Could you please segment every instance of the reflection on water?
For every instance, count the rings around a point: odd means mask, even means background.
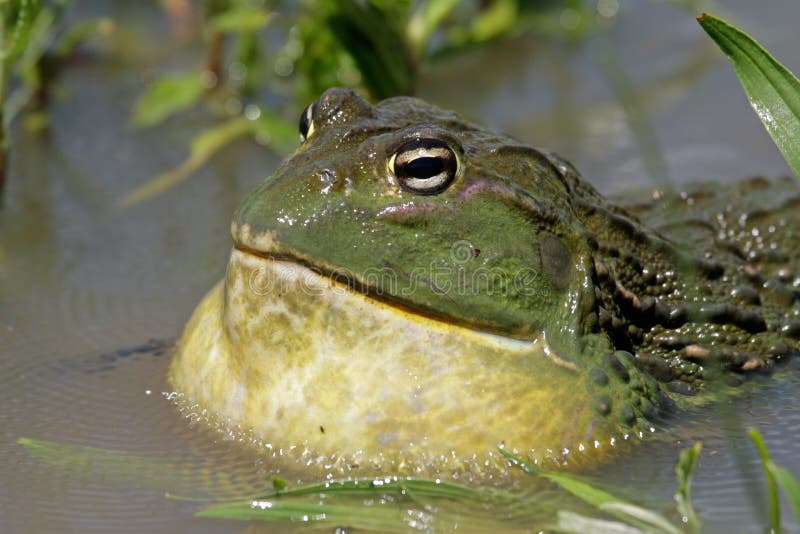
[[[0,531],[229,530],[231,524],[191,518],[198,504],[164,499],[164,489],[189,495],[246,493],[264,488],[272,469],[257,455],[189,423],[163,395],[169,349],[158,344],[139,354],[99,358],[123,347],[137,347],[151,339],[174,339],[197,300],[222,275],[229,247],[228,220],[238,200],[278,163],[269,152],[244,143],[229,148],[189,182],[151,202],[124,211],[113,208],[113,199],[179,161],[197,120],[175,120],[156,130],[133,132],[127,125],[127,112],[142,87],[136,75],[158,61],[190,57],[195,52],[177,47],[169,57],[101,58],[66,71],[53,113],[51,133],[43,139],[18,132],[5,208],[0,214],[0,408]],[[636,143],[586,48],[519,41],[446,64],[422,77],[421,92],[444,106],[458,108],[481,122],[510,131],[525,141],[558,149],[605,191],[647,185]],[[787,168],[745,103],[726,64],[719,60],[709,74],[697,73],[693,56],[705,38],[690,17],[683,20],[670,8],[644,3],[631,11],[638,24],[622,19],[609,38],[645,102],[653,103],[650,117],[673,179],[703,178],[735,179],[751,173],[782,174]],[[777,462],[800,472],[800,374],[792,368],[781,378],[747,385],[735,399],[687,413],[668,436],[639,445],[596,473],[606,482],[627,488],[633,496],[650,495],[655,509],[671,509],[676,452],[699,439],[705,443],[694,485],[695,503],[709,531],[758,530],[764,525],[760,469],[744,428],[760,428]],[[76,471],[52,467],[25,452],[17,441],[21,436],[123,451],[153,461],[136,477],[136,470],[88,463]],[[743,0],[725,4],[796,71],[799,57],[791,57],[799,6],[790,0],[779,2],[767,14]],[[154,14],[140,7],[136,19],[154,25]],[[153,466],[165,465],[166,482],[154,475]]]

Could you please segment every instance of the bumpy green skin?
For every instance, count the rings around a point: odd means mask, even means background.
[[[580,415],[580,436],[600,431],[604,436],[643,426],[671,405],[673,396],[695,393],[709,376],[718,371],[735,381],[749,372],[766,368],[798,351],[800,332],[797,267],[800,248],[795,230],[800,222],[800,192],[793,181],[769,185],[756,181],[731,190],[702,189],[691,195],[656,194],[624,208],[603,198],[564,160],[462,120],[456,115],[412,98],[393,98],[371,106],[350,90],[330,89],[314,105],[312,136],[242,203],[233,219],[232,232],[237,249],[248,254],[298,263],[344,283],[357,292],[401,310],[460,327],[521,340],[545,339],[552,361],[576,374],[574,397],[589,404],[592,420]],[[458,156],[458,176],[446,190],[434,195],[420,196],[401,189],[387,164],[400,145],[416,138],[434,138],[446,142]],[[172,370],[173,383],[202,397],[202,389],[191,384],[193,373],[207,372],[195,347],[191,357],[180,354]],[[554,407],[567,401],[562,387],[554,387],[549,399]],[[198,337],[198,318],[183,337]],[[213,410],[220,392],[207,396]],[[228,342],[224,351],[237,352],[236,344]],[[510,368],[499,366],[495,373],[511,373]],[[459,395],[458,384],[453,382],[451,395]]]
[[[628,232],[600,232],[593,235],[596,242],[595,264],[601,296],[600,325],[617,346],[634,351],[644,367],[665,382],[670,390],[690,394],[707,387],[709,379],[717,375],[729,384],[738,385],[748,372],[769,370],[777,362],[798,353],[800,334],[800,195],[797,180],[789,177],[774,182],[757,177],[734,185],[703,183],[689,186],[680,193],[657,191],[637,200],[630,197],[620,202],[629,216],[648,222],[648,242],[660,234],[670,244],[663,253],[656,253],[632,232],[627,240],[619,239]],[[632,307],[629,294],[637,295],[638,305]],[[674,320],[663,319],[671,313]]]

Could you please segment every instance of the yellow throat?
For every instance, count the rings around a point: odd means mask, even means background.
[[[173,386],[193,402],[248,429],[276,449],[300,451],[312,466],[340,474],[376,474],[425,475],[463,473],[479,479],[506,468],[496,449],[501,444],[531,460],[570,454],[597,457],[610,448],[608,435],[595,416],[580,369],[551,355],[544,340],[519,341],[448,324],[405,311],[366,296],[298,264],[260,257],[233,249],[225,278],[204,297],[185,328],[169,373]]]

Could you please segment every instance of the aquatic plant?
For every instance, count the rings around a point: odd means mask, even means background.
[[[499,41],[527,34],[573,41],[593,34],[611,25],[620,6],[615,2],[495,0],[487,2],[471,2],[464,0],[433,0],[424,2],[373,0],[306,0],[292,9],[275,2],[255,2],[248,0],[209,0],[205,3],[204,22],[207,49],[204,64],[184,72],[168,73],[152,81],[135,104],[130,118],[134,127],[154,127],[170,117],[202,104],[218,117],[219,123],[197,134],[190,146],[188,157],[176,167],[139,186],[118,201],[125,207],[152,197],[182,182],[226,145],[247,136],[284,154],[297,144],[296,119],[301,109],[331,86],[350,86],[374,100],[415,93],[419,72],[443,60]],[[265,45],[264,33],[280,17],[290,29],[278,49]],[[262,103],[266,99],[288,102],[281,112]],[[649,155],[658,150],[648,145]],[[695,4],[686,0],[677,5]],[[648,132],[646,124],[639,132]]]
[[[603,515],[594,517],[581,514],[566,508],[556,510],[556,522],[551,528],[556,531],[569,533],[598,532],[646,532],[664,534],[695,533],[701,531],[701,524],[694,511],[691,498],[691,479],[702,445],[697,443],[680,453],[675,469],[677,487],[674,497],[679,524],[674,524],[658,513],[617,496],[622,490],[613,493],[594,485],[590,479],[572,474],[547,471],[528,464],[505,449],[500,449],[501,454],[528,474],[548,480],[570,495],[589,505]],[[336,494],[355,491],[378,498],[390,491],[396,491],[403,495],[419,490],[419,497],[455,500],[464,504],[489,501],[503,501],[506,508],[537,507],[536,499],[494,489],[485,490],[427,480],[392,479],[385,482],[369,480],[317,484],[290,489],[284,487],[255,498],[212,505],[197,513],[198,517],[212,517],[232,519],[274,521],[327,521],[325,503],[306,508],[291,499],[296,495],[325,494],[328,499]],[[771,460],[768,450],[758,430],[750,429],[749,434],[760,455],[765,475],[769,507],[769,527],[774,533],[780,530],[780,506],[777,487],[782,490],[796,517],[800,522],[800,483],[791,473]],[[339,507],[331,502],[331,509],[344,516],[361,517],[355,510]],[[381,530],[388,527],[392,518],[382,518],[374,528]],[[361,504],[357,504],[369,518],[372,512]]]
[[[8,163],[12,122],[26,108],[29,112],[26,123],[29,128],[39,130],[47,125],[47,115],[43,112],[49,98],[49,88],[64,62],[72,53],[76,47],[88,37],[97,33],[104,34],[113,30],[113,24],[107,19],[90,19],[64,29],[61,18],[69,0],[0,0],[0,199],[4,188]]]
[[[388,476],[340,481],[331,480],[292,487],[279,477],[270,477],[272,490],[205,505],[198,513],[197,517],[293,524],[300,523],[343,526],[382,532],[423,531],[455,528],[478,532],[501,525],[510,531],[527,529],[546,523],[550,530],[569,533],[596,531],[672,534],[701,532],[702,525],[693,508],[691,493],[692,477],[702,446],[697,443],[680,452],[675,468],[676,488],[674,499],[678,522],[674,523],[656,511],[621,497],[625,489],[600,487],[597,480],[573,474],[549,471],[528,464],[502,447],[499,452],[525,473],[551,483],[562,496],[543,500],[547,487],[531,492],[475,487],[445,481]],[[135,481],[147,480],[158,487],[168,484],[172,467],[169,462],[116,451],[23,438],[17,441],[33,455],[49,465],[83,474],[92,472],[105,478],[114,477]],[[769,528],[776,533],[780,528],[780,489],[793,511],[796,520],[800,521],[800,482],[785,468],[774,463],[760,433],[750,428],[748,433],[760,457],[766,484]],[[202,503],[208,501],[167,494],[170,499]]]
[[[795,175],[800,179],[800,82],[795,75],[779,62],[754,39],[744,32],[720,18],[704,13],[696,19],[702,27],[717,44],[730,61],[753,109],[783,155]]]

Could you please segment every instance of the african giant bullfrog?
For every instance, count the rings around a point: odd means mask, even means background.
[[[372,106],[349,89],[331,89],[305,110],[300,122],[302,144],[274,173],[243,200],[230,226],[234,243],[225,278],[204,298],[186,327],[170,372],[171,382],[192,401],[253,432],[274,450],[293,451],[303,462],[341,473],[393,472],[399,474],[467,473],[481,477],[504,467],[496,447],[505,446],[534,461],[552,457],[575,464],[604,457],[618,440],[653,429],[653,421],[717,381],[732,383],[798,353],[800,334],[798,278],[800,191],[794,182],[753,180],[727,190],[704,187],[680,195],[659,191],[625,207],[605,199],[563,159],[465,121],[455,114],[412,98],[392,98]]]

